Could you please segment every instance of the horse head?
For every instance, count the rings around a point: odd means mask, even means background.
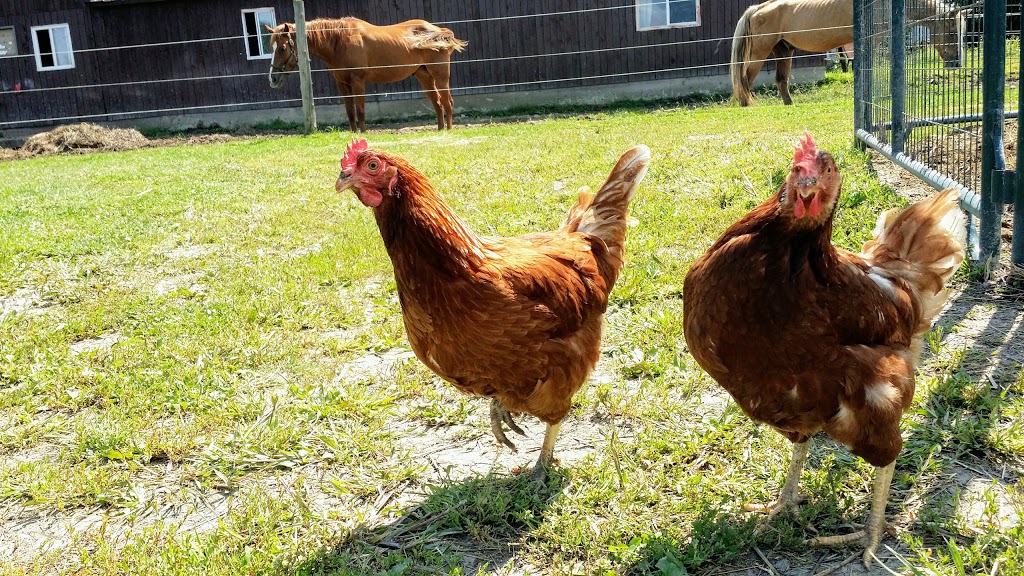
[[[938,1],[937,13],[933,25],[929,26],[931,33],[930,41],[942,59],[945,68],[959,68],[961,64],[961,39],[965,25],[965,19],[962,11]]]
[[[271,35],[271,44],[273,52],[272,62],[269,74],[269,83],[272,88],[279,88],[283,85],[286,73],[293,71],[297,68],[298,60],[296,45],[294,24],[284,23],[274,28],[264,25]]]

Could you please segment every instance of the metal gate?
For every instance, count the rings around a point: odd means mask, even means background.
[[[970,214],[968,238],[973,258],[989,266],[997,266],[1003,235],[1003,215],[1010,205],[1013,212],[1011,262],[1024,267],[1024,179],[1017,176],[1024,150],[1024,135],[1019,130],[1018,112],[1024,99],[1021,77],[1023,55],[1020,44],[1020,0],[979,0],[958,6],[935,0],[854,0],[855,58],[855,132],[858,139],[939,190],[954,186],[960,191],[961,205]]]

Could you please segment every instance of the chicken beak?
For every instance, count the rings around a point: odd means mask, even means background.
[[[813,188],[817,185],[818,181],[817,177],[805,177],[797,180],[798,190],[799,194],[803,199],[811,196],[817,191]]]
[[[350,175],[343,171],[339,175],[339,176],[336,182],[336,191],[339,193],[351,188],[353,186],[354,182]]]

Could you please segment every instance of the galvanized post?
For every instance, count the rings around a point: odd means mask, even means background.
[[[863,79],[863,69],[862,60],[865,56],[862,46],[864,35],[864,16],[863,12],[865,0],[854,0],[853,14],[854,52],[853,70],[854,82],[854,130],[867,129],[864,123],[865,103],[865,85]],[[863,143],[859,144],[863,148]]]
[[[1000,191],[1002,176],[994,171],[1005,169],[1005,165],[997,165],[1002,163],[1005,86],[1005,28],[1006,0],[984,0],[982,89],[983,97],[981,179],[980,242],[982,262],[993,271],[998,265],[1001,237],[1001,221],[1004,199]]]
[[[906,133],[905,129],[906,59],[905,0],[892,0],[891,27],[890,31],[891,61],[890,89],[892,101],[891,136],[891,147],[894,153],[904,153]]]
[[[293,0],[296,34],[297,61],[299,70],[300,86],[305,124],[305,132],[310,133],[317,130],[317,124],[313,96],[311,71],[305,23],[304,0]]]
[[[859,10],[855,10],[855,26],[857,17],[862,20],[861,34],[855,34],[854,62],[855,82],[861,86],[861,95],[864,99],[859,102],[863,124],[862,129],[874,134],[873,113],[871,103],[873,96],[874,44],[872,38],[875,31],[875,25],[873,0],[858,0]]]
[[[1017,156],[1016,167],[1015,200],[1011,258],[1011,262],[1016,266],[1024,266],[1024,131],[1020,131],[1020,117],[1018,112]],[[1018,83],[1019,98],[1018,103],[1018,111],[1024,110],[1024,77],[1019,76]],[[1020,66],[1018,70],[1024,70],[1024,48],[1020,52]]]

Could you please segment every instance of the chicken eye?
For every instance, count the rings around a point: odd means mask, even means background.
[[[366,164],[367,169],[371,172],[375,172],[379,170],[380,166],[379,162],[376,160],[371,160]]]

